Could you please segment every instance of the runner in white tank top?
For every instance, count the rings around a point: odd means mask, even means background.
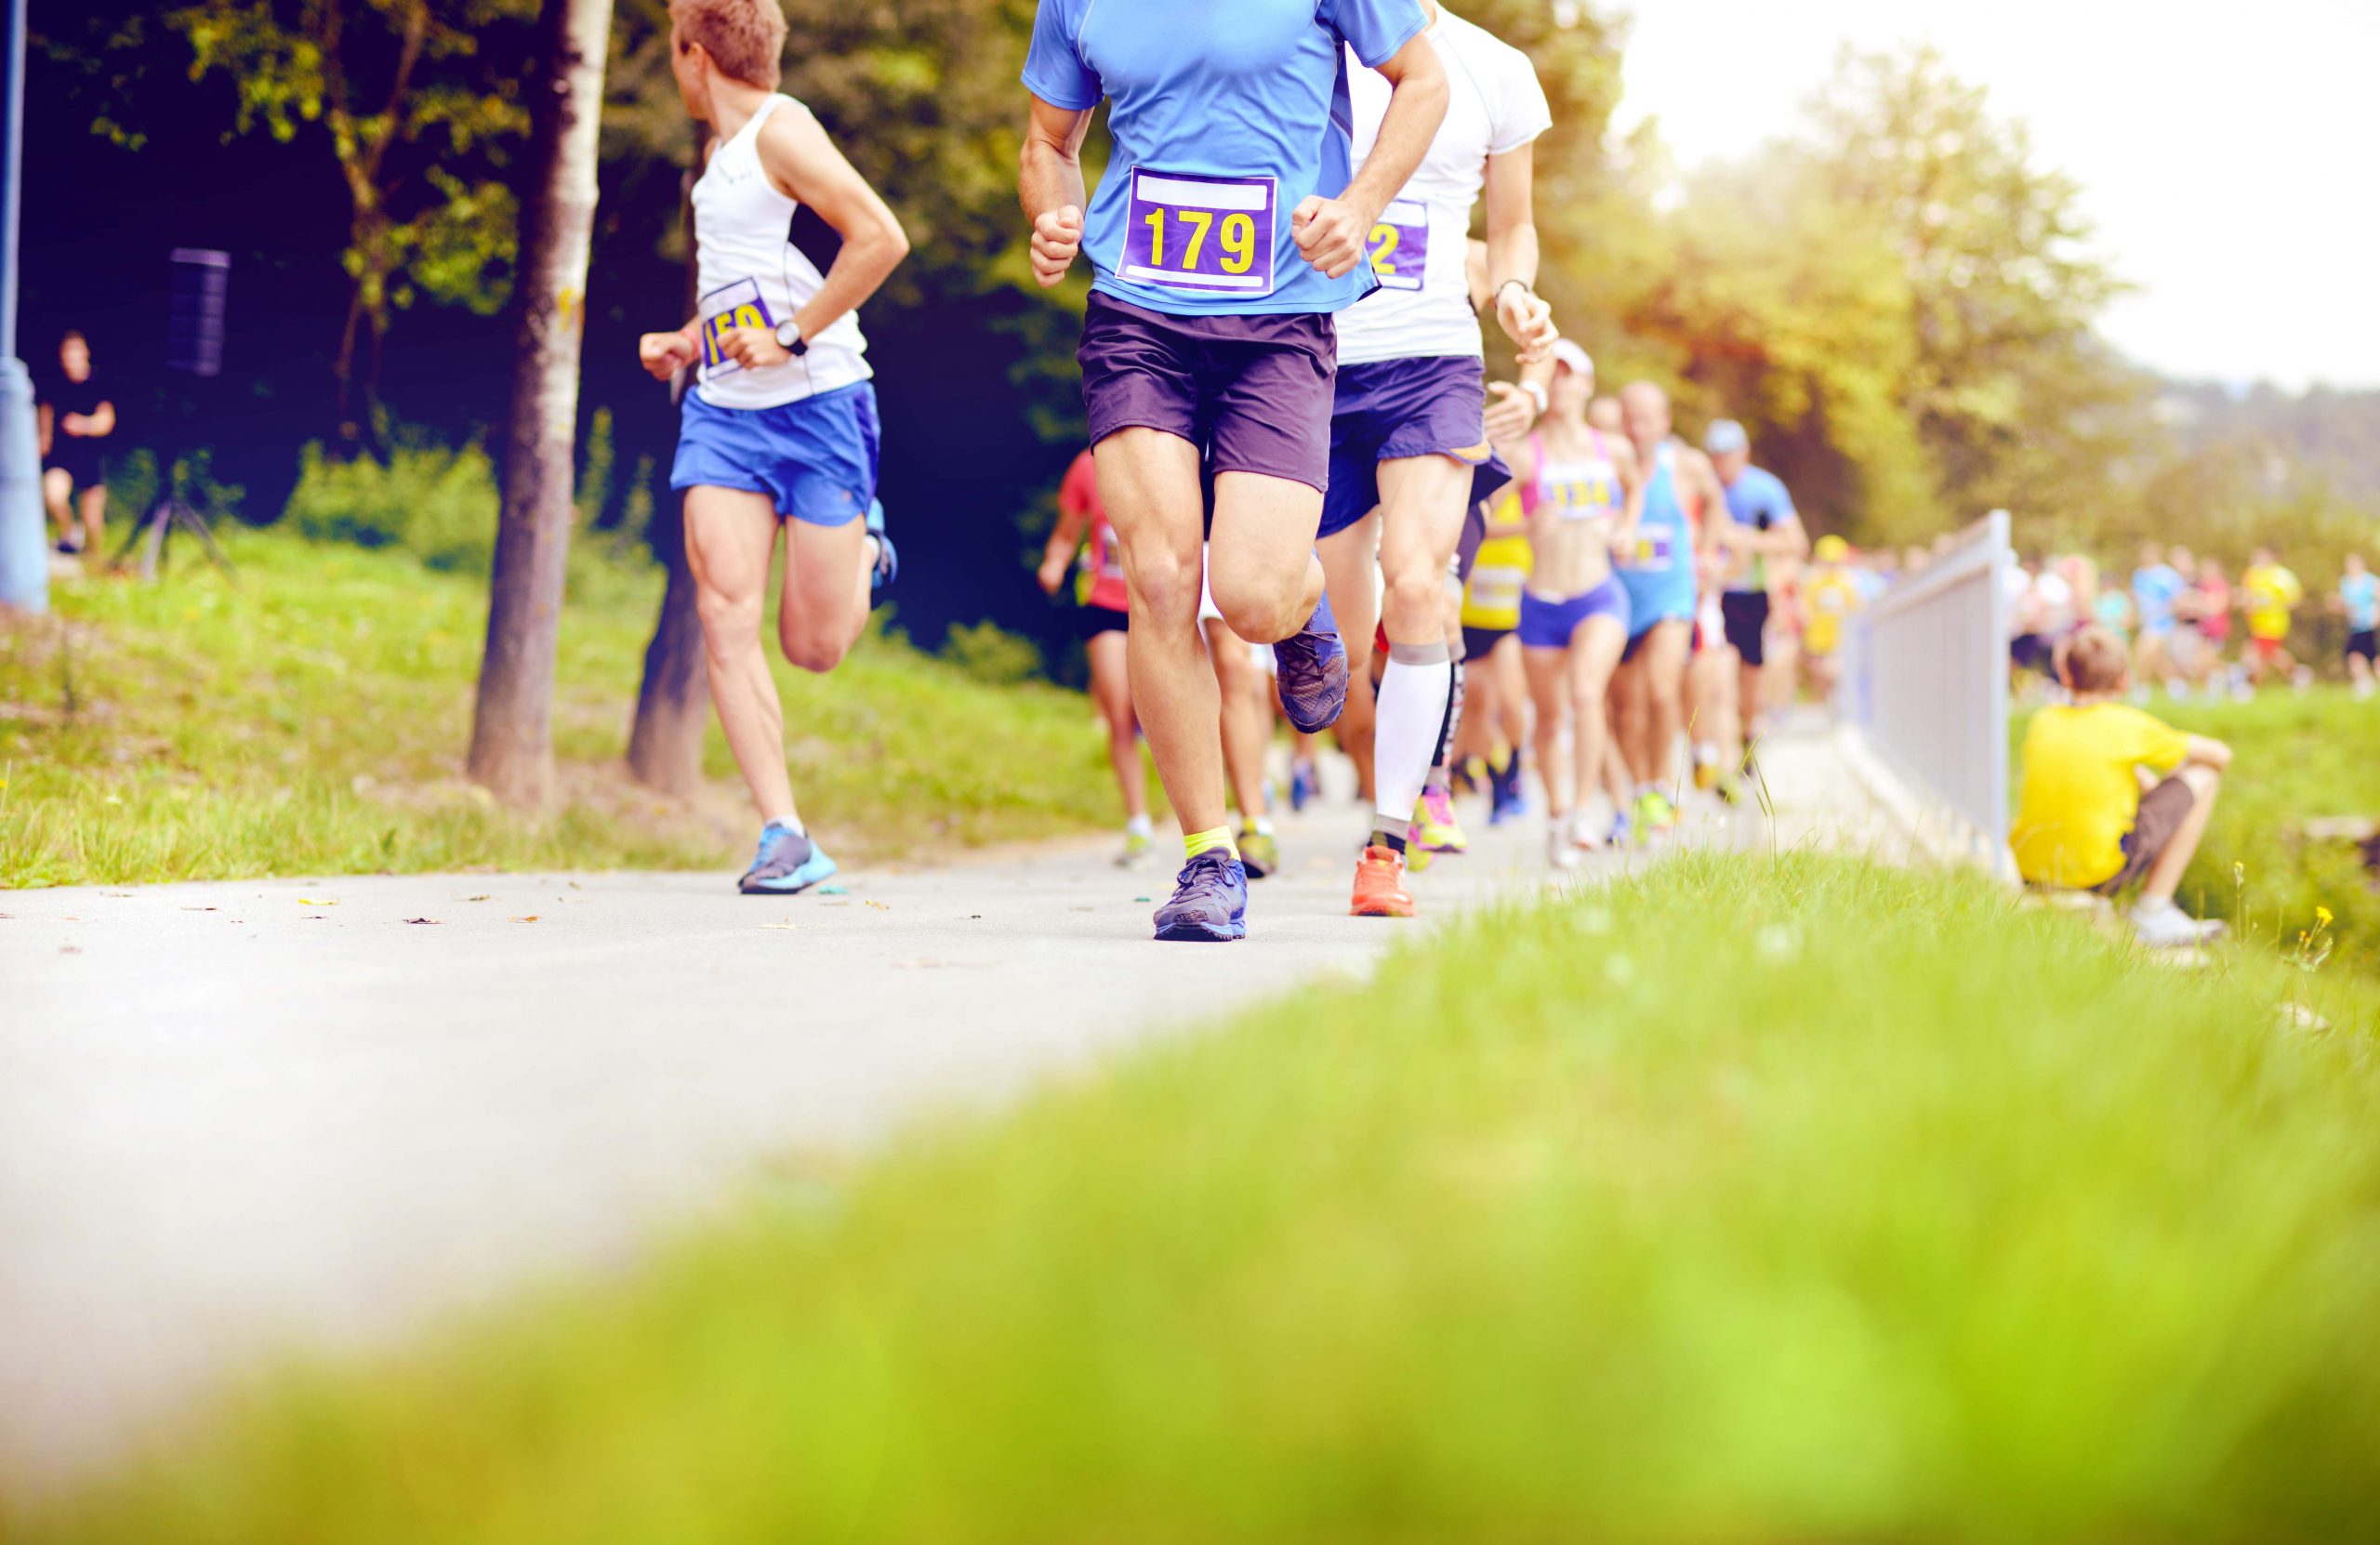
[[[763,822],[758,853],[739,885],[746,893],[789,894],[833,875],[836,864],[810,838],[797,810],[786,764],[782,708],[759,635],[780,523],[787,528],[778,632],[788,661],[821,673],[837,665],[866,625],[875,587],[891,579],[896,566],[876,498],[879,427],[855,308],[874,293],[908,250],[894,215],[841,156],[806,108],[774,91],[787,28],[778,0],[672,0],[672,69],[689,113],[721,138],[693,193],[702,300],[697,317],[676,331],[643,335],[639,352],[648,371],[665,381],[693,370],[700,383],[685,396],[671,485],[683,493],[687,553],[705,635],[709,684],[725,734]],[[841,249],[824,275],[788,242],[792,215],[804,203],[843,238]]]
[[[770,95],[734,137],[718,145],[691,193],[697,231],[700,340],[699,390],[705,401],[719,408],[769,408],[865,381],[872,376],[856,312],[849,310],[811,337],[800,356],[750,370],[721,352],[720,341],[728,328],[750,327],[773,330],[816,297],[825,281],[813,263],[787,239],[800,202],[775,185],[762,167],[758,147],[761,129],[781,111],[810,118],[807,108],[784,95]]]

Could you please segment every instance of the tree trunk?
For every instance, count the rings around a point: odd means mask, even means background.
[[[536,807],[552,793],[551,707],[565,561],[573,511],[574,448],[587,279],[597,191],[596,165],[602,79],[611,18],[611,0],[541,0],[540,32],[550,70],[539,93],[528,165],[534,176],[532,205],[522,213],[519,328],[487,635],[467,771],[509,805]]]
[[[655,479],[666,485],[655,500],[652,540],[656,552],[666,556],[668,580],[654,634],[648,645],[628,756],[631,776],[650,788],[680,799],[693,795],[702,782],[702,749],[709,708],[705,647],[695,603],[695,589],[684,552],[681,496],[666,489],[667,469]]]
[[[707,725],[709,703],[703,640],[695,606],[695,590],[687,563],[681,496],[668,490],[666,467],[658,478],[651,546],[667,571],[668,580],[654,634],[648,647],[628,756],[631,776],[653,789],[677,797],[690,796],[701,784],[702,741]],[[685,315],[692,316],[696,303],[697,258],[691,208],[691,189],[701,169],[709,137],[707,127],[698,127],[694,168],[681,182],[681,218],[687,238]]]

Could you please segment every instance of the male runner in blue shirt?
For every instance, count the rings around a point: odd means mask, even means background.
[[[1216,0],[1164,7],[1138,0],[1041,0],[1023,80],[1034,96],[1019,179],[1038,282],[1054,286],[1086,247],[1096,273],[1078,353],[1101,496],[1120,540],[1130,599],[1130,670],[1135,705],[1185,839],[1187,862],[1155,921],[1158,939],[1223,940],[1245,936],[1245,877],[1225,820],[1216,690],[1198,633],[1203,460],[1215,486],[1209,579],[1217,608],[1240,638],[1276,644],[1285,708],[1301,731],[1327,726],[1344,701],[1347,658],[1330,626],[1314,548],[1328,476],[1336,345],[1332,316],[1376,287],[1364,253],[1368,234],[1426,152],[1445,112],[1448,88],[1417,0]],[[1353,178],[1346,49],[1390,81],[1392,98],[1372,152]],[[1095,199],[1086,200],[1078,150],[1104,97],[1115,148]]]

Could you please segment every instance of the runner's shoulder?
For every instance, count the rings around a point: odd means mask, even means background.
[[[1460,54],[1465,66],[1496,94],[1500,133],[1494,154],[1512,150],[1533,139],[1551,126],[1551,111],[1529,54],[1474,22],[1441,8],[1439,23],[1430,33],[1439,48]]]

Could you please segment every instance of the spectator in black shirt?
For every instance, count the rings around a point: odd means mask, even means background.
[[[64,550],[76,550],[76,496],[79,490],[80,549],[96,556],[102,548],[106,504],[102,446],[116,426],[115,408],[94,379],[89,345],[80,332],[66,332],[59,350],[59,371],[43,390],[38,405],[38,430],[45,468],[43,478],[44,495]]]

